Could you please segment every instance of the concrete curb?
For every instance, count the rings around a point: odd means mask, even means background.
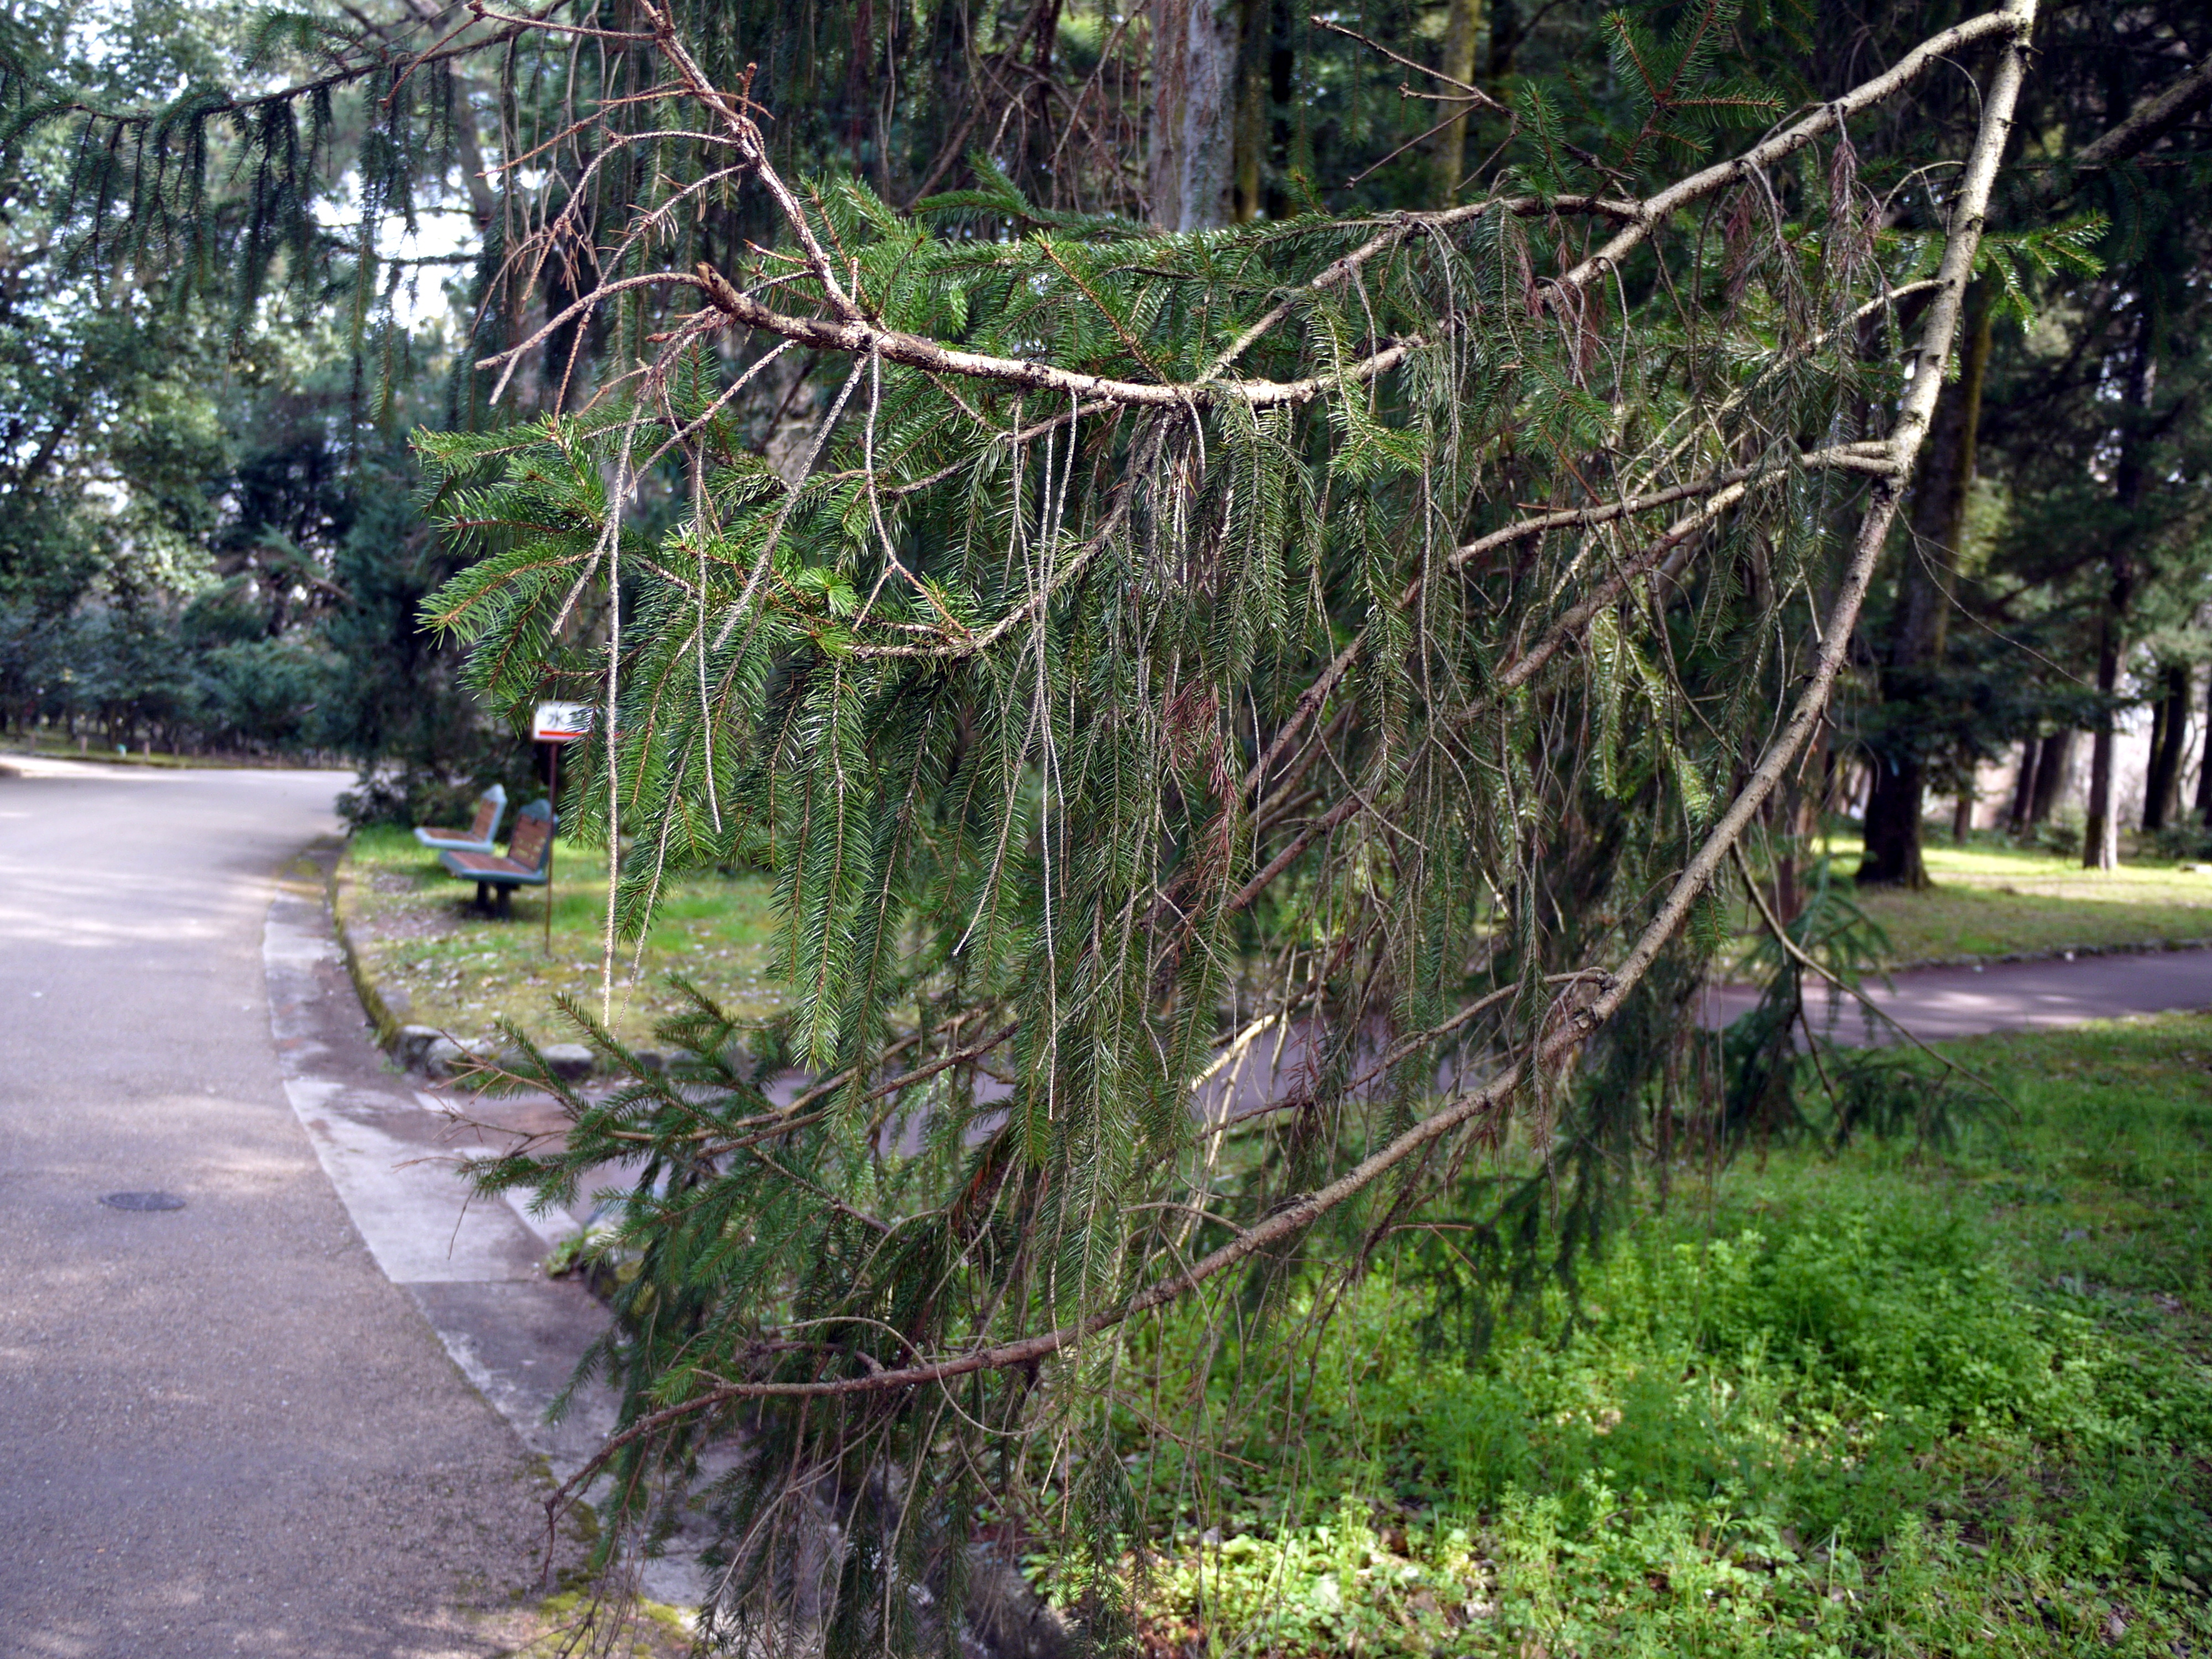
[[[393,1073],[347,994],[362,985],[331,902],[342,844],[312,845],[280,875],[264,922],[263,952],[270,1029],[286,1097],[356,1230],[384,1276],[410,1297],[459,1370],[558,1480],[580,1471],[617,1423],[619,1401],[603,1381],[581,1379],[557,1418],[552,1409],[586,1350],[607,1331],[611,1315],[578,1281],[546,1276],[546,1255],[582,1230],[581,1219],[565,1209],[538,1212],[514,1192],[503,1202],[477,1198],[455,1169],[459,1158],[498,1150],[498,1136],[483,1136],[416,1079]],[[637,1564],[648,1598],[677,1607],[696,1607],[706,1586],[690,1562],[672,1555]]]
[[[473,1061],[507,1064],[494,1044],[463,1042],[436,1028],[410,1023],[411,998],[404,988],[375,979],[354,938],[349,922],[354,882],[347,859],[347,846],[342,843],[328,870],[325,902],[332,931],[349,976],[379,1044],[397,1064],[434,1080],[446,1080]],[[596,1057],[590,1049],[572,1042],[538,1045],[556,1074],[573,1082],[589,1079],[596,1071]]]
[[[351,883],[346,872],[348,844],[341,843],[337,857],[331,863],[325,884],[326,901],[335,937],[351,981],[380,1045],[389,1052],[396,1052],[402,1021],[392,1009],[383,988],[372,979],[351,935],[346,899]]]

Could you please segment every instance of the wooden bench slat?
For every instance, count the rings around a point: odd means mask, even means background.
[[[499,890],[501,914],[507,914],[508,895],[519,885],[549,885],[552,842],[557,823],[548,801],[540,800],[524,809],[514,823],[507,855],[471,848],[452,848],[439,853],[441,862],[452,875],[477,883],[477,905],[484,905],[488,888]]]
[[[471,874],[501,874],[527,878],[538,874],[538,871],[503,855],[477,853],[465,850],[454,850],[444,855],[450,866],[465,871]]]
[[[435,850],[454,848],[489,851],[493,844],[501,817],[505,811],[506,796],[503,786],[495,783],[478,798],[475,816],[470,827],[465,830],[416,825],[413,832],[417,842]]]
[[[509,842],[508,860],[519,868],[539,871],[543,869],[551,838],[551,819],[526,813],[518,819]]]

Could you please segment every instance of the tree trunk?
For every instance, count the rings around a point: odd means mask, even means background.
[[[2008,826],[2016,836],[2027,827],[2034,793],[2038,758],[2041,752],[2041,745],[2038,739],[2031,738],[2023,740],[2010,809],[2008,814]]]
[[[2070,769],[2071,752],[2075,738],[2075,732],[2069,730],[2051,735],[2042,740],[2031,808],[2030,824],[2039,826],[2049,821]]]
[[[2206,741],[2200,764],[2195,805],[2199,821],[2209,828],[2212,828],[2212,678],[2208,678],[2206,719]]]
[[[1970,780],[1962,785],[1954,805],[1952,830],[1954,845],[1965,846],[1970,838],[1977,797],[1973,783]]]
[[[2165,829],[2175,809],[2185,743],[2189,699],[2189,671],[2184,666],[2169,666],[2165,672],[2165,693],[2155,707],[2153,740],[2146,783],[2142,823],[2146,831]]]
[[[1292,111],[1296,98],[1296,14],[1291,0],[1269,0],[1267,82],[1269,109],[1268,155],[1275,170],[1272,181],[1263,183],[1262,209],[1272,217],[1284,217],[1291,210],[1283,179],[1290,172],[1294,131]]]
[[[1778,793],[1774,820],[1780,829],[1775,860],[1774,906],[1777,916],[1785,926],[1795,921],[1802,910],[1803,895],[1799,853],[1814,837],[1830,785],[1833,758],[1825,723],[1809,746],[1806,756]],[[1805,781],[1809,774],[1820,781],[1809,789]]]
[[[1861,884],[1888,884],[1921,890],[1929,884],[1923,854],[1920,814],[1924,787],[1923,771],[1916,757],[1902,756],[1875,762],[1863,830],[1864,853],[1855,878]]]
[[[1981,399],[1990,349],[1991,310],[1984,285],[1978,282],[1969,295],[1969,329],[1957,380],[1942,387],[1928,441],[1925,468],[1915,489],[1882,685],[1884,704],[1893,712],[1924,700],[1944,654],[1957,550],[1975,463]],[[1860,884],[1923,888],[1929,884],[1921,847],[1925,759],[1917,738],[1892,738],[1892,753],[1875,756],[1875,778],[1864,826],[1864,854],[1856,878]]]
[[[2118,868],[2118,827],[2113,799],[2114,720],[2109,706],[2100,712],[2094,732],[2090,781],[2087,793],[2082,861],[2084,868],[2108,871]],[[2096,690],[2108,699],[2116,694],[2121,652],[2118,634],[2127,584],[2120,569],[2116,567],[2112,585],[2112,594],[2100,630]],[[2118,568],[2123,562],[2118,555],[2113,562]]]
[[[1152,220],[1164,229],[1188,232],[1221,225],[1228,203],[1234,144],[1232,117],[1238,55],[1234,12],[1225,16],[1214,0],[1161,0],[1155,11],[1151,180]]]
[[[2100,714],[2093,743],[2089,796],[2082,853],[2083,867],[2109,872],[2118,868],[2118,821],[2114,805],[2115,722],[2109,704]],[[2096,689],[2108,699],[2116,693],[2120,653],[2118,618],[2125,611],[2120,579],[2116,576],[2111,610],[2100,630]]]
[[[1477,47],[1482,23],[1482,0],[1450,0],[1439,64],[1440,72],[1449,79],[1439,88],[1447,96],[1474,82]],[[1437,135],[1432,198],[1437,207],[1447,207],[1454,203],[1465,171],[1467,139],[1471,120],[1472,106],[1467,106]],[[1439,114],[1450,106],[1438,106]]]
[[[2145,479],[2144,448],[2148,437],[2143,417],[2150,407],[2156,380],[2157,307],[2143,305],[2129,370],[2125,402],[2131,419],[2123,428],[2114,476],[2115,496],[2123,513],[2107,553],[2110,578],[2106,612],[2100,629],[2097,685],[2101,696],[2115,696],[2135,580],[2131,517],[2142,497]],[[2109,872],[2118,867],[2118,819],[2114,793],[2114,722],[2109,702],[2098,718],[2082,859],[2084,866]]]
[[[2152,728],[2148,749],[2144,796],[2142,811],[2142,826],[2147,831],[2160,828],[2159,802],[2160,793],[2160,763],[2164,749],[2164,739],[2168,714],[2167,699],[2162,695],[2151,702]]]
[[[1260,216],[1262,206],[1262,161],[1267,139],[1269,9],[1266,0],[1237,0],[1237,37],[1236,100],[1231,213],[1236,223],[1248,222]]]

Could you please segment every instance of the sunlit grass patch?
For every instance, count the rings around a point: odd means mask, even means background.
[[[2212,873],[2197,873],[2165,860],[2131,860],[2111,873],[2083,870],[2077,859],[1981,840],[1960,848],[1930,840],[1925,858],[1934,886],[1925,890],[1867,890],[1856,901],[1889,937],[1893,963],[2139,945],[2212,938]],[[1843,878],[1856,868],[1861,847],[1855,838],[1838,836],[1823,845]]]
[[[453,878],[406,830],[379,825],[353,836],[342,866],[342,906],[350,936],[370,977],[407,994],[406,1020],[468,1037],[490,1036],[500,1018],[512,1019],[539,1042],[573,1041],[576,1031],[553,1005],[563,992],[599,1012],[607,897],[605,852],[561,840],[555,849],[551,949],[545,949],[544,890],[519,890],[510,919],[487,918],[471,908],[474,884]],[[668,981],[679,974],[742,1018],[768,1018],[781,1006],[766,973],[775,921],[769,883],[758,875],[685,874],[672,880],[663,911],[643,948],[617,939],[612,1026],[618,1037],[650,1048],[653,1026],[684,1006]]]

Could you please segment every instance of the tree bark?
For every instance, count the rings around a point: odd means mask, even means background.
[[[1893,884],[1919,890],[1929,884],[1923,860],[1919,813],[1924,785],[1923,770],[1916,757],[1899,757],[1874,763],[1863,832],[1864,852],[1855,878],[1861,884]]]
[[[1262,208],[1262,161],[1267,137],[1269,15],[1268,0],[1237,0],[1237,79],[1231,214],[1236,223],[1248,222],[1260,216]]]
[[[2100,714],[2094,736],[2088,805],[2082,852],[2082,867],[2110,872],[2118,868],[2118,820],[2114,808],[2115,724],[2109,703]],[[2096,685],[2100,696],[2108,699],[2116,694],[2120,655],[2120,618],[2125,615],[2130,586],[2121,574],[2116,572],[2107,614],[2100,629]]]
[[[1482,24],[1482,0],[1450,0],[1439,64],[1440,72],[1451,82],[1470,86],[1474,83],[1477,48]],[[1465,170],[1467,138],[1473,111],[1468,106],[1437,133],[1434,158],[1433,201],[1437,207],[1453,205]],[[1441,88],[1448,95],[1459,89],[1447,82]]]
[[[2050,735],[2042,740],[2029,820],[2031,826],[2039,826],[2049,821],[2070,769],[2071,755],[2076,735],[2071,729]]]
[[[2147,775],[2142,823],[2146,831],[2164,829],[2174,812],[2185,750],[2189,702],[2189,671],[2185,667],[2171,665],[2165,672],[2165,693],[2155,706],[2153,740]]]
[[[2208,678],[2206,717],[2206,739],[2199,769],[2195,803],[2196,811],[2200,822],[2209,828],[2212,828],[2212,678]]]
[[[1957,554],[1975,462],[1983,387],[1990,355],[1992,315],[1985,285],[1977,283],[1969,298],[1968,332],[1957,380],[1942,387],[1929,440],[1928,468],[1915,489],[1882,686],[1885,708],[1896,712],[1925,699],[1944,653]],[[1916,738],[1891,738],[1891,753],[1876,756],[1864,831],[1864,854],[1856,878],[1860,884],[1923,888],[1929,884],[1923,852],[1922,817],[1926,759]]]
[[[2144,795],[2141,816],[2142,828],[2147,831],[2160,828],[2160,763],[2163,751],[2168,711],[2166,697],[2162,694],[2151,702],[2152,728],[2148,749]]]
[[[2037,738],[2023,739],[2012,800],[2007,818],[2008,829],[2016,836],[2027,827],[2034,793],[2038,759],[2041,752],[2041,745]]]
[[[1228,204],[1234,140],[1231,120],[1238,54],[1233,12],[1225,17],[1215,0],[1160,0],[1155,10],[1151,181],[1152,222],[1167,231],[1191,231],[1220,226]]]
[[[2114,482],[2115,499],[2122,511],[2106,553],[2110,578],[2106,611],[2100,627],[2097,689],[2108,700],[2116,695],[2127,623],[2136,582],[2132,520],[2145,485],[2146,416],[2156,386],[2159,307],[2147,299],[2142,303],[2124,398],[2130,418],[2122,432]],[[2084,867],[2110,872],[2118,868],[2118,817],[2114,796],[2114,722],[2109,701],[2098,717],[2082,858]]]
[[[1830,746],[1829,728],[1825,723],[1808,747],[1805,757],[1778,792],[1771,821],[1780,829],[1774,861],[1774,906],[1777,917],[1786,926],[1801,914],[1804,900],[1799,852],[1814,836],[1832,781],[1833,753]],[[1806,784],[1808,775],[1817,781],[1811,787]]]

